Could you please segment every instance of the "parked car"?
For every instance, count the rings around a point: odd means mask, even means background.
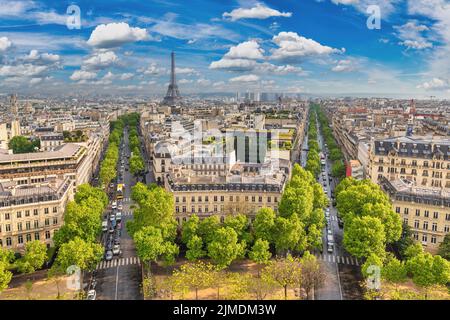
[[[114,233],[114,229],[115,231],[114,227],[111,226],[109,230],[109,231],[110,234]]]
[[[116,224],[116,220],[112,220],[111,223],[111,227],[114,228],[115,228],[117,223]]]
[[[113,201],[112,204],[112,208],[113,210],[117,208],[117,201]]]
[[[327,234],[328,236],[332,236],[333,234],[331,229],[327,228]]]
[[[105,256],[105,260],[108,261],[112,260],[113,258],[113,254],[111,250],[107,250]]]
[[[333,253],[334,245],[329,243],[327,245],[327,249],[328,253]]]
[[[116,218],[115,219],[115,214],[111,213],[110,216],[110,220],[111,222],[115,220]]]
[[[334,239],[333,235],[327,235],[327,239],[328,243],[332,243],[333,244],[334,243]]]
[[[116,214],[115,219],[116,220],[119,222],[122,220],[122,214],[119,210]]]
[[[86,300],[96,300],[96,291],[94,290],[89,290],[87,294]]]
[[[102,222],[102,231],[105,232],[108,230],[108,222],[109,221],[105,220],[103,221]]]
[[[120,253],[120,246],[121,245],[117,244],[115,246],[114,244],[112,251],[114,256],[115,255],[119,255]]]

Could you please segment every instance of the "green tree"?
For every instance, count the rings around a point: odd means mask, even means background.
[[[332,176],[337,178],[341,178],[345,177],[346,172],[346,168],[344,163],[342,162],[344,161],[337,161],[333,163],[331,170],[331,174]]]
[[[133,155],[131,156],[129,161],[130,165],[130,172],[134,175],[135,175],[143,171],[144,171],[145,167],[144,161],[141,155],[133,153]]]
[[[204,257],[206,253],[203,249],[203,243],[202,239],[198,236],[197,235],[193,235],[189,240],[187,243],[187,247],[188,249],[186,252],[186,258],[191,261],[197,260],[198,259]]]
[[[216,272],[214,266],[210,264],[200,261],[196,261],[198,262],[183,264],[179,270],[174,270],[173,276],[176,280],[175,279],[176,283],[182,284],[190,289],[195,291],[196,300],[198,300],[198,290],[209,288],[213,283],[215,278],[214,273]]]
[[[395,258],[392,258],[383,266],[381,274],[383,279],[391,283],[397,284],[403,282],[407,279],[407,270],[404,262],[399,260]]]
[[[165,240],[174,241],[176,236],[177,223],[174,217],[174,204],[172,194],[168,192],[164,189],[159,187],[151,189],[141,183],[137,183],[132,189],[132,199],[137,203],[137,207],[134,211],[133,220],[127,222],[127,230],[132,236],[136,232],[147,226],[153,226],[160,229]]]
[[[45,262],[47,258],[47,252],[46,245],[38,240],[35,241],[27,242],[25,249],[25,253],[23,257],[18,261],[18,268],[20,272],[25,273],[31,273],[38,269],[42,267]]]
[[[200,221],[198,216],[194,214],[192,215],[191,215],[187,221],[182,224],[182,230],[181,239],[182,243],[187,244],[192,238],[192,237],[197,235]]]
[[[278,216],[275,220],[275,224],[273,233],[274,237],[274,242],[277,252],[285,252],[289,250],[296,250],[300,251],[305,250],[307,245],[306,236],[303,224],[299,220],[298,216],[293,214],[290,218],[285,218]]]
[[[306,251],[303,256],[300,260],[301,266],[301,286],[305,291],[308,301],[311,297],[312,289],[317,289],[321,287],[325,281],[326,275],[321,265],[315,256],[308,251]]]
[[[421,253],[406,261],[406,266],[408,272],[412,277],[413,282],[420,287],[424,289],[425,293],[425,299],[427,299],[429,290],[432,286],[439,285],[446,285],[450,280],[450,263],[438,255],[433,256],[429,253]]]
[[[244,256],[245,252],[245,243],[239,243],[237,234],[232,228],[228,227],[220,227],[214,234],[212,241],[207,245],[208,251],[208,255],[218,267],[223,269],[228,266],[236,259]]]
[[[308,228],[307,241],[307,246],[308,248],[317,249],[321,249],[323,244],[322,235],[322,228],[318,228],[317,225],[313,224]]]
[[[178,247],[174,246],[174,244],[164,239],[161,229],[153,226],[147,226],[142,228],[138,231],[134,233],[133,238],[138,255],[141,260],[148,264],[148,274],[151,274],[151,263],[156,262],[163,257],[168,261],[173,261],[173,256],[178,254]]]
[[[393,211],[390,204],[381,203],[371,204],[373,203],[368,203],[363,206],[362,211],[362,216],[369,216],[379,218],[383,225],[385,232],[386,243],[392,243],[400,239],[402,231],[402,222],[400,216]]]
[[[262,208],[257,213],[253,222],[253,229],[255,236],[255,238],[265,240],[272,244],[273,240],[273,229],[275,225],[276,213],[270,208]]]
[[[80,238],[76,237],[76,238],[68,242],[61,245],[58,252],[55,263],[60,266],[62,270],[67,270],[68,267],[74,265],[78,266],[82,270],[94,270],[98,263],[101,259],[103,254],[103,249],[101,245],[96,243],[91,243],[87,242]]]
[[[40,141],[38,140],[33,140],[31,141],[27,138],[23,136],[15,136],[9,141],[8,146],[9,149],[12,149],[14,154],[26,153],[35,152],[35,148],[39,149],[40,147]]]
[[[447,233],[444,238],[442,242],[439,246],[439,252],[438,250],[439,255],[443,257],[445,259],[450,260],[450,233]]]
[[[380,271],[383,265],[383,259],[375,254],[370,254],[367,258],[366,260],[361,267],[361,272],[365,278],[367,278],[372,275],[373,275],[374,270],[371,270],[368,268],[373,267],[378,267]]]
[[[239,242],[240,241],[244,240],[248,241],[249,239],[249,235],[248,231],[249,225],[249,220],[247,216],[242,214],[239,214],[235,215],[229,215],[225,217],[224,222],[224,226],[226,227],[230,227],[237,233]]]
[[[208,217],[201,220],[198,227],[198,235],[202,238],[206,245],[207,245],[212,242],[215,238],[216,231],[220,228],[221,224],[218,216],[213,215]]]
[[[301,286],[302,273],[301,275],[301,263],[299,259],[288,255],[286,258],[273,260],[262,270],[261,278],[268,282],[273,282],[281,286],[284,290],[284,297],[286,301],[288,295],[287,291],[289,287]]]
[[[404,257],[408,260],[412,259],[412,258],[424,253],[424,251],[422,246],[420,243],[414,242],[413,244],[406,248],[404,253]]]
[[[0,293],[5,289],[7,288],[12,278],[12,274],[7,268],[7,264],[2,261],[0,261]]]
[[[256,263],[261,264],[266,264],[272,256],[269,250],[269,242],[265,240],[261,239],[257,239],[254,244],[250,252],[249,253],[249,258]]]
[[[346,250],[351,254],[359,258],[366,257],[373,254],[383,258],[385,251],[385,233],[383,225],[379,219],[374,217],[365,216],[363,217],[356,217],[352,219],[345,229],[343,243]]]

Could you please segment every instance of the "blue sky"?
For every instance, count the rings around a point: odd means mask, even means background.
[[[12,1],[0,0],[0,93],[16,92],[57,94],[62,93],[164,94],[167,83],[170,51],[175,50],[177,57],[177,78],[181,93],[254,91],[285,92],[313,94],[384,95],[422,98],[432,96],[446,98],[450,97],[450,3],[446,0],[281,0],[277,1],[195,0],[59,1]],[[71,4],[80,7],[80,29],[68,28],[66,11]],[[381,14],[381,29],[369,29],[367,25],[369,5],[377,5]]]

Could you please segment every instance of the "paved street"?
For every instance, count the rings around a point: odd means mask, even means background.
[[[97,267],[97,285],[96,287],[98,300],[139,300],[143,299],[140,289],[141,275],[140,262],[138,258],[131,238],[126,231],[126,221],[132,219],[131,200],[131,186],[136,182],[128,170],[123,172],[123,181],[125,186],[124,193],[122,219],[121,248],[122,252],[120,256],[116,256],[110,261],[101,261]],[[128,160],[125,156],[130,155],[130,150],[128,142],[128,133],[125,129],[124,136],[124,141],[125,167],[128,167]]]
[[[353,291],[358,284],[359,278],[355,275],[359,274],[360,262],[345,251],[342,244],[343,236],[343,230],[338,226],[337,209],[332,204],[331,194],[335,186],[334,178],[330,184],[330,177],[332,161],[326,156],[326,163],[324,168],[325,176],[320,176],[319,180],[325,187],[326,192],[330,202],[330,226],[334,239],[334,249],[332,253],[327,253],[327,232],[325,227],[323,231],[323,254],[315,254],[323,263],[326,273],[326,279],[324,285],[315,292],[315,298],[318,300],[341,300],[349,298],[348,290]],[[350,273],[350,281],[351,279],[351,274],[355,274],[354,281],[349,285],[343,286],[342,273],[343,266],[345,266],[347,273],[346,272],[347,279]],[[318,136],[318,141],[321,151],[325,151],[325,144],[320,129],[320,125],[317,120]],[[306,163],[307,154],[302,152],[301,163],[304,167]],[[307,149],[307,136],[304,143],[303,149]]]

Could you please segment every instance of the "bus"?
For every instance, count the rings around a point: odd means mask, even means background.
[[[125,184],[118,184],[117,186],[116,199],[119,200],[123,199],[124,185]]]

